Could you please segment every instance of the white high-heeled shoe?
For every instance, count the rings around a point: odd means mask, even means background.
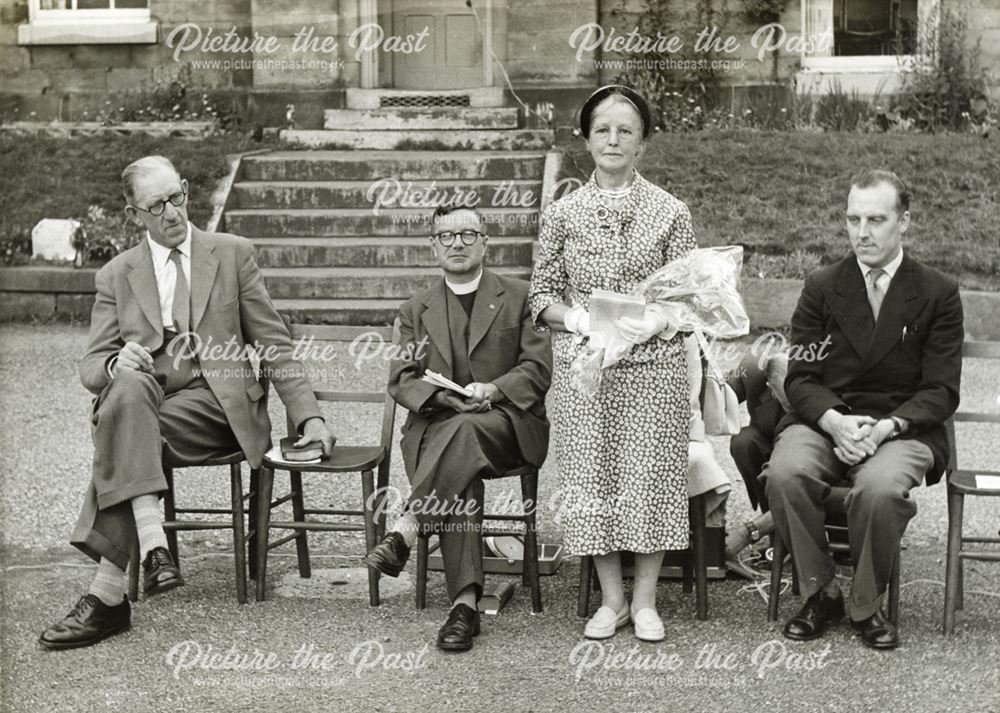
[[[631,616],[634,626],[635,636],[642,641],[657,642],[664,640],[665,636],[665,632],[663,624],[657,612],[651,608],[646,608],[638,611],[631,610]]]
[[[618,629],[624,626],[629,622],[630,610],[629,604],[626,602],[621,611],[615,612],[612,608],[602,605],[587,623],[584,630],[584,637],[591,639],[606,639],[612,637]]]

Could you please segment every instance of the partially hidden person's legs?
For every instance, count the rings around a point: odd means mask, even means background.
[[[882,649],[895,648],[899,644],[898,631],[886,618],[880,607],[881,597],[886,590],[902,537],[909,521],[917,512],[916,504],[910,495],[911,489],[920,484],[933,462],[933,455],[927,446],[915,440],[894,440],[883,443],[874,455],[849,472],[853,486],[846,500],[849,539],[854,571],[850,599],[850,615],[865,644],[872,648]]]
[[[452,604],[447,620],[438,632],[437,648],[453,651],[464,651],[472,648],[474,636],[479,633],[480,625],[478,602],[482,594],[484,583],[481,536],[483,519],[484,483],[477,477],[465,490],[456,510],[439,528],[439,538],[449,598]]]
[[[841,479],[847,467],[832,453],[832,443],[824,435],[805,425],[795,424],[779,433],[773,452],[760,477],[765,486],[775,528],[790,550],[806,602],[802,610],[787,622],[784,631],[785,637],[800,640],[808,640],[822,635],[829,623],[843,616],[843,600],[835,579],[835,564],[829,552],[825,529],[825,500],[832,484]]]

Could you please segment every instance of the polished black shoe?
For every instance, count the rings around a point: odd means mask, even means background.
[[[437,648],[448,651],[466,651],[471,649],[473,645],[473,638],[480,633],[480,615],[478,611],[464,604],[459,604],[451,609],[447,620],[439,631],[437,639]]]
[[[95,644],[109,637],[129,629],[131,621],[131,606],[125,597],[120,605],[108,606],[93,594],[84,594],[65,618],[49,627],[40,635],[39,642],[43,647],[54,650],[83,647]]]
[[[830,624],[842,618],[845,613],[843,596],[832,597],[821,591],[808,598],[800,611],[786,622],[783,633],[786,638],[802,641],[812,640],[822,636]]]
[[[405,543],[403,536],[397,532],[391,530],[375,548],[361,559],[364,564],[377,570],[386,575],[397,578],[407,562],[411,550]]]
[[[162,547],[155,547],[148,552],[143,563],[144,575],[144,595],[148,597],[168,591],[181,586],[185,583],[178,568],[168,550]]]
[[[870,617],[861,621],[851,621],[852,627],[857,631],[865,646],[874,649],[884,650],[897,648],[900,642],[897,627],[888,620],[880,609]]]

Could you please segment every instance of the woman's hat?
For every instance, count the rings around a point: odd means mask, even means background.
[[[591,94],[580,108],[578,122],[581,135],[585,138],[589,137],[590,126],[592,113],[603,100],[615,94],[622,96],[635,108],[641,119],[643,128],[642,135],[644,139],[650,135],[652,128],[652,115],[648,104],[642,95],[627,86],[618,84],[614,84],[601,87]]]

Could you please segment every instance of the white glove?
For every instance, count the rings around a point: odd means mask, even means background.
[[[585,336],[589,335],[590,329],[590,317],[589,312],[583,307],[578,305],[570,308],[565,312],[563,320],[564,325],[569,332]]]
[[[622,318],[614,322],[621,336],[630,343],[637,344],[645,343],[653,337],[657,335],[664,339],[671,339],[677,332],[677,322],[672,311],[662,305],[650,304],[646,306],[643,319]]]

